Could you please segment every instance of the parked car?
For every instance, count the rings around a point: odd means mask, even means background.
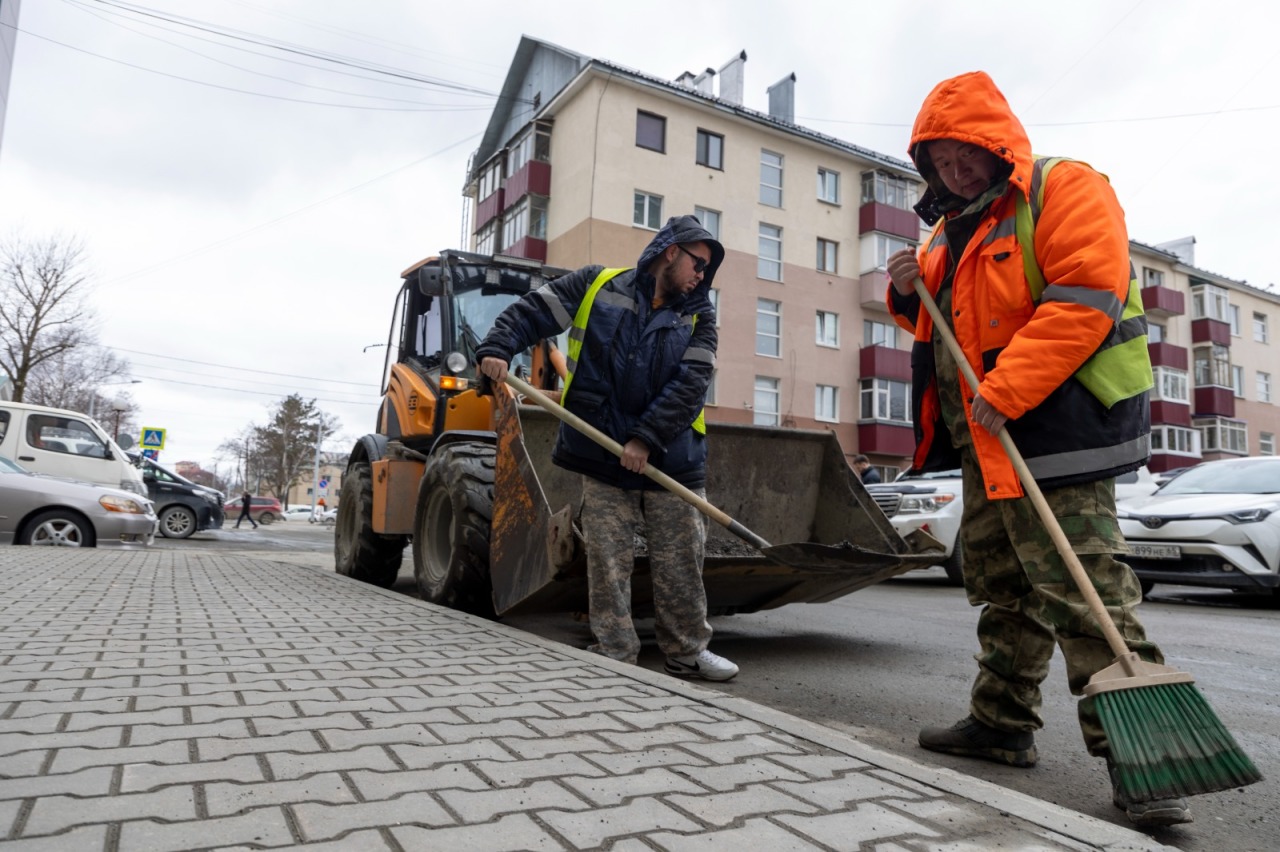
[[[282,512],[281,516],[282,520],[311,521],[316,510],[309,505],[295,505],[289,507]],[[237,507],[236,512],[237,518],[239,513],[239,507]]]
[[[0,455],[32,472],[97,484],[132,492],[145,499],[148,495],[141,473],[126,453],[95,420],[75,411],[0,400]]]
[[[1255,591],[1280,589],[1280,457],[1268,456],[1207,461],[1183,471],[1149,496],[1124,501],[1118,505],[1120,527],[1133,553],[1122,558],[1133,567],[1146,593],[1157,582]]]
[[[148,495],[154,505],[159,522],[159,531],[165,538],[186,539],[197,531],[222,527],[224,517],[223,502],[225,498],[221,492],[195,483],[151,459],[135,455],[135,460],[141,470]]]
[[[315,523],[332,524],[336,522],[338,511],[336,507],[331,507],[322,509],[318,508],[311,520]]]
[[[1144,466],[1116,477],[1115,486],[1115,498],[1117,503],[1125,500],[1148,495],[1154,492],[1162,482],[1146,468],[1148,467]]]
[[[283,509],[278,499],[272,497],[252,496],[251,500],[250,515],[257,523],[269,524],[283,517]],[[240,516],[242,505],[242,498],[231,498],[222,507],[227,520],[233,521]]]
[[[915,474],[906,471],[891,483],[867,485],[867,489],[900,535],[905,536],[919,528],[943,542],[945,551],[937,563],[943,567],[950,582],[954,585],[963,585],[962,555],[958,540],[963,503],[960,471],[956,469],[942,472]]]
[[[9,544],[78,547],[146,547],[153,543],[157,525],[157,519],[150,501],[133,493],[100,485],[32,473],[6,458],[0,456],[0,544]]]

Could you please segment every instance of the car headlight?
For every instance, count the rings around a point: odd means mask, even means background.
[[[122,479],[120,482],[120,489],[134,493],[142,496],[146,496],[145,486],[139,481],[132,479]]]
[[[946,492],[940,492],[930,495],[904,495],[899,507],[899,513],[926,513],[935,512],[956,500],[956,495]]]
[[[1227,520],[1234,524],[1256,523],[1266,519],[1271,514],[1273,510],[1269,508],[1256,508],[1227,513],[1225,516]]]
[[[203,499],[215,506],[221,505],[221,495],[209,492],[198,492]]]
[[[146,514],[145,506],[140,501],[108,494],[100,497],[98,502],[106,511],[130,514]]]

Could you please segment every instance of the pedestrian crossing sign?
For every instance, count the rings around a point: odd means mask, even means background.
[[[141,431],[142,433],[140,446],[145,449],[164,449],[166,434],[166,430],[161,428],[144,426]]]

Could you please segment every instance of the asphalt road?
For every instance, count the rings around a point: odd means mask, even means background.
[[[716,635],[711,649],[739,663],[743,672],[730,684],[706,685],[852,734],[874,746],[926,764],[951,768],[1117,824],[1128,825],[1124,815],[1111,806],[1104,765],[1083,750],[1060,657],[1055,657],[1045,689],[1044,728],[1037,736],[1041,763],[1030,771],[927,752],[916,746],[916,734],[923,725],[948,724],[964,716],[974,667],[976,610],[968,606],[962,590],[945,585],[941,569],[929,569],[874,586],[828,604],[791,606],[760,613],[713,619]],[[1140,611],[1150,635],[1162,644],[1170,665],[1193,674],[1216,711],[1268,779],[1249,788],[1192,799],[1195,824],[1152,832],[1159,841],[1190,852],[1280,849],[1280,794],[1272,780],[1280,776],[1280,608],[1269,598],[1159,585]],[[251,529],[209,531],[185,541],[158,541],[157,547],[202,547],[260,552],[263,557],[329,567],[333,528],[291,523]],[[591,640],[586,624],[565,613],[507,619],[507,624],[581,648]],[[640,664],[658,670],[662,659],[652,641],[651,622],[639,622],[645,645]],[[395,589],[416,596],[408,557]]]

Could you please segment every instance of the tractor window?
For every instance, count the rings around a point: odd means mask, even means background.
[[[456,323],[459,337],[457,344],[460,351],[468,354],[469,360],[474,361],[474,351],[491,329],[499,314],[520,298],[520,294],[504,290],[483,288],[456,293],[454,304]]]
[[[440,309],[437,299],[426,298],[426,311],[417,315],[415,319],[416,327],[414,338],[414,354],[433,365],[437,363],[441,357],[442,341]]]

